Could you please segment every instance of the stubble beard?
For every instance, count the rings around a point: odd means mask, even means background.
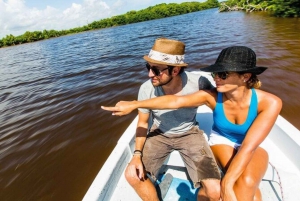
[[[166,85],[172,81],[173,77],[170,77],[167,81],[161,82],[161,81],[154,83],[152,81],[152,85],[155,87],[162,86]]]

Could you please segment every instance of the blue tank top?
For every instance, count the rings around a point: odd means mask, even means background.
[[[218,93],[217,101],[216,106],[213,112],[213,117],[214,123],[212,129],[221,135],[236,143],[241,144],[244,139],[247,132],[249,128],[252,124],[257,115],[258,102],[256,93],[254,89],[252,89],[252,92],[250,106],[248,113],[248,115],[246,121],[242,124],[235,124],[229,121],[226,117],[224,111],[222,97],[223,99],[223,95],[222,93]]]

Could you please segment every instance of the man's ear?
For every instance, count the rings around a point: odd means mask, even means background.
[[[173,66],[172,75],[174,76],[178,75],[180,71],[180,68],[182,67],[175,66],[174,68]]]

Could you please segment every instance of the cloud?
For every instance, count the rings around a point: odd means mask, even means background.
[[[64,10],[60,10],[53,7],[49,6],[42,10],[38,10],[37,8],[29,8],[25,6],[24,0],[0,0],[0,38],[4,37],[9,34],[16,36],[23,34],[27,31],[41,31],[45,29],[50,30],[52,29],[57,30],[68,29],[85,25],[94,21],[102,19],[108,17],[112,16],[114,12],[104,1],[94,0],[84,0],[82,4],[78,4],[74,3],[68,8]]]
[[[140,10],[163,2],[168,3],[172,2],[177,3],[183,2],[185,0],[142,0],[104,0],[106,1],[98,0],[82,0],[82,4],[72,3],[70,7],[63,10],[50,6],[48,6],[44,9],[31,8],[27,7],[24,0],[0,0],[0,39],[10,34],[16,36],[24,34],[27,31],[33,31],[52,30],[50,29],[59,30],[68,29],[83,26],[93,22],[99,20],[121,14],[124,14],[131,10]]]

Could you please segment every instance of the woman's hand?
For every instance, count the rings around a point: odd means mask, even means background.
[[[235,194],[233,190],[233,185],[230,185],[230,184],[226,182],[226,178],[224,177],[221,183],[221,200],[224,201],[237,201],[237,199]]]
[[[114,106],[116,107],[111,107],[101,106],[101,108],[105,110],[113,112],[112,113],[112,115],[121,116],[126,115],[130,113],[135,109],[136,109],[135,105],[136,101],[120,101]]]

